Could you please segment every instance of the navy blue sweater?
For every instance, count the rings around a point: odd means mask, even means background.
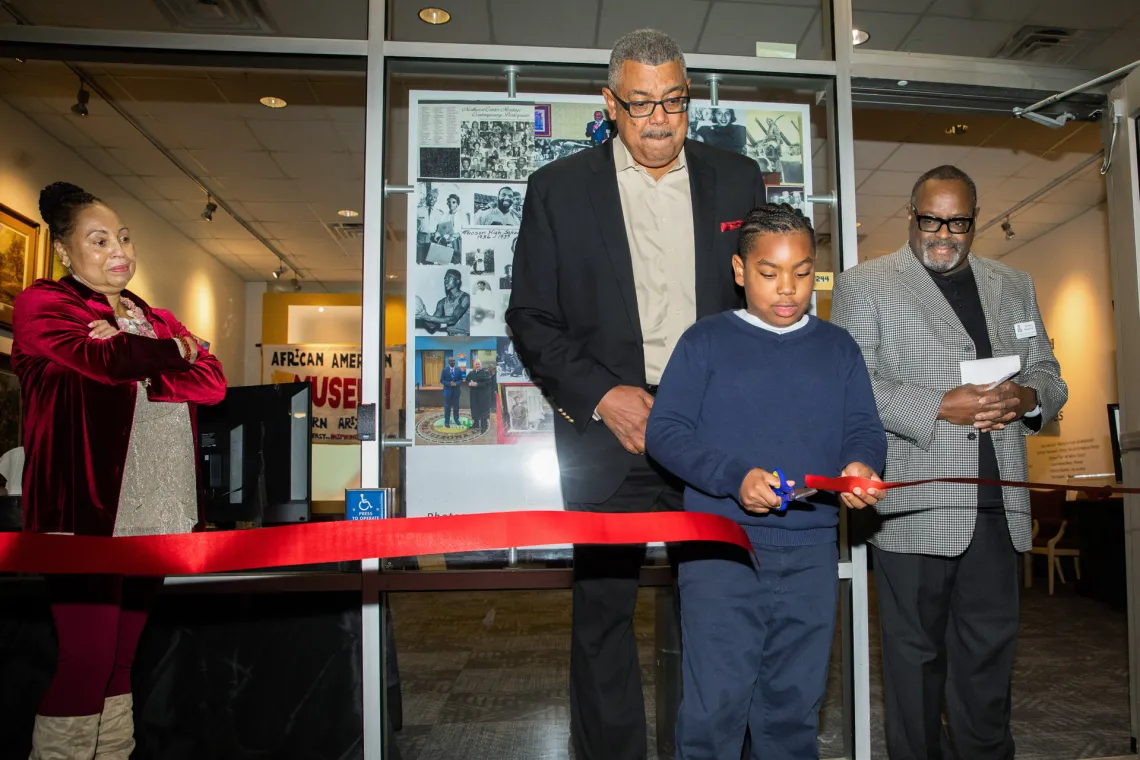
[[[865,364],[856,342],[843,329],[813,317],[801,328],[780,335],[749,323],[730,311],[700,320],[681,337],[665,371],[648,421],[646,438],[648,454],[688,484],[684,495],[685,510],[715,513],[741,522],[754,544],[783,546],[806,545],[835,541],[838,518],[837,497],[812,498],[811,503],[792,503],[785,513],[752,514],[739,504],[742,480],[751,469],[779,470],[803,488],[805,473],[836,477],[851,462],[860,462],[881,473],[888,447]]]

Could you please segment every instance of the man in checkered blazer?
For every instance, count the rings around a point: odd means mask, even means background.
[[[1057,416],[1069,395],[1039,311],[1031,277],[1005,265],[969,254],[978,213],[975,183],[956,167],[942,166],[923,175],[914,186],[909,212],[909,241],[899,252],[862,264],[838,276],[833,298],[832,321],[850,331],[863,351],[889,443],[884,480],[896,481],[948,476],[1026,480],[1026,437]],[[876,506],[881,523],[871,542],[882,631],[888,752],[892,760],[940,759],[948,738],[956,757],[971,760],[1005,760],[1015,753],[1009,726],[1011,677],[1018,622],[1020,556],[1032,546],[1029,494],[1024,488],[930,484],[891,491]],[[1017,355],[1022,369],[1013,379],[993,388],[962,384],[961,361]],[[949,736],[943,736],[942,705],[948,714]]]

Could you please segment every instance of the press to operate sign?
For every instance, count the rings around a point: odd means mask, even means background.
[[[360,489],[345,491],[346,520],[383,519],[386,515],[386,510],[390,489]]]

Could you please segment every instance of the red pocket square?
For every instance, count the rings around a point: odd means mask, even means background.
[[[742,220],[734,220],[736,221],[723,222],[720,224],[720,228],[721,232],[725,232],[731,230],[739,229],[742,225]]]

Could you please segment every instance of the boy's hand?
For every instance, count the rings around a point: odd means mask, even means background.
[[[775,475],[760,468],[755,468],[746,475],[740,490],[741,504],[747,511],[757,514],[766,514],[773,508],[778,508],[782,502],[781,498],[773,492],[773,488],[781,488],[780,480]],[[794,486],[794,481],[787,481],[790,487]]]
[[[597,411],[602,420],[626,450],[634,454],[645,453],[645,436],[647,420],[654,401],[653,397],[642,388],[618,385],[608,391],[598,404]]]
[[[865,491],[861,488],[856,488],[853,493],[843,493],[840,498],[847,507],[855,509],[862,509],[876,504],[885,492],[880,489],[869,489]],[[857,477],[882,482],[880,477],[867,465],[857,462],[853,462],[842,471],[841,476],[846,477]]]

